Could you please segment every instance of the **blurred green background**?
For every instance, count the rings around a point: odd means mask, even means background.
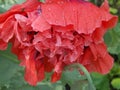
[[[17,57],[10,53],[10,44],[8,48],[6,51],[0,51],[0,90],[80,90],[78,89],[79,87],[83,88],[81,90],[86,90],[85,86],[86,82],[84,79],[82,83],[78,83],[80,80],[86,78],[82,76],[81,77],[77,70],[73,70],[72,72],[67,71],[63,73],[61,80],[54,84],[52,84],[49,82],[50,74],[46,74],[46,79],[35,87],[28,85],[24,80],[24,68],[19,66],[19,61],[17,61]],[[119,21],[116,27],[111,30],[108,31],[105,36],[105,41],[108,47],[108,50],[110,54],[114,57],[115,61],[114,66],[109,74],[105,75],[101,75],[97,73],[92,73],[91,76],[93,80],[93,82],[97,90],[120,90],[120,0],[109,0],[110,7],[110,11],[111,13],[119,16]],[[25,0],[0,0],[0,13],[2,13],[9,9],[12,5],[17,3],[21,3]],[[99,5],[101,4],[103,0],[90,0],[97,5]]]

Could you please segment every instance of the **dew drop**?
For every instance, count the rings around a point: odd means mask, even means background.
[[[65,2],[63,1],[59,1],[58,4],[63,4]]]
[[[58,21],[55,21],[55,23],[58,23]]]
[[[48,11],[51,11],[51,8],[48,8]]]
[[[73,9],[74,13],[76,10],[74,7]]]

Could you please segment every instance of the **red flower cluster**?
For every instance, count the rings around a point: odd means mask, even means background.
[[[98,7],[89,2],[82,0],[48,0],[44,3],[42,3],[37,0],[27,0],[26,2],[20,5],[16,5],[6,12],[2,14],[0,14],[0,50],[2,50],[6,49],[8,42],[12,43],[12,52],[17,55],[19,60],[21,61],[21,65],[26,67],[25,68],[25,79],[28,83],[32,85],[36,85],[37,83],[38,82],[43,80],[45,76],[45,72],[53,72],[52,78],[52,82],[54,82],[60,79],[61,74],[65,66],[75,63],[79,63],[85,66],[89,72],[98,72],[104,74],[108,73],[111,68],[112,68],[113,64],[113,59],[107,52],[106,46],[104,43],[103,37],[108,28],[112,28],[116,24],[117,20],[117,17],[110,14],[109,12],[109,8],[107,0],[105,0],[104,4],[100,7]]]

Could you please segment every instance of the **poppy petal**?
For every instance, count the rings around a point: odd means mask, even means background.
[[[6,42],[7,42],[13,37],[14,33],[14,29],[13,29],[15,21],[14,20],[13,16],[10,17],[2,24],[1,29],[0,38],[1,38]]]
[[[51,82],[55,83],[56,81],[60,80],[61,74],[62,73],[58,73],[54,72],[51,79]]]
[[[10,9],[6,12],[2,14],[0,14],[0,23],[4,22],[6,20],[4,19],[8,19],[6,18],[17,13],[18,15],[18,13],[23,14],[26,12],[29,12],[35,10],[38,6],[39,4],[40,6],[40,2],[37,0],[27,0],[27,1],[21,4],[15,5]]]
[[[36,18],[36,19],[32,24],[32,26],[34,30],[34,31],[38,31],[43,32],[45,30],[47,30],[51,28],[51,25],[46,22],[44,18],[43,18],[40,14],[38,18]]]
[[[0,50],[6,50],[7,47],[7,43],[1,40],[0,41]]]
[[[28,49],[27,50],[26,52],[25,50],[26,54],[25,52],[26,58],[25,65],[26,63],[25,70],[25,80],[31,85],[35,86],[37,84],[38,80],[37,72],[34,59],[34,52]],[[28,53],[29,53],[29,54],[28,55]]]
[[[110,28],[114,26],[117,21],[117,17],[115,15],[115,17],[110,14],[104,10],[100,8],[99,8],[92,4],[88,2],[78,2],[80,3],[75,2],[69,3],[71,2],[65,3],[65,2],[61,4],[55,3],[43,5],[41,5],[42,10],[42,14],[46,21],[50,24],[54,25],[58,25],[62,26],[71,25],[69,24],[73,25],[75,30],[79,33],[83,33],[88,34],[93,32],[94,30],[102,25],[102,21],[106,21],[107,22],[112,23],[114,22],[113,26],[112,24],[106,24],[110,26],[107,28]],[[48,11],[49,13],[49,14],[47,13]],[[112,18],[112,22],[111,20]],[[64,7],[65,6],[67,7]]]

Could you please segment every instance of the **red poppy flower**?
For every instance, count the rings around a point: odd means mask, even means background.
[[[107,52],[106,46],[105,46],[104,42],[103,37],[108,28],[111,28],[115,26],[117,21],[117,16],[114,16],[109,13],[109,7],[107,1],[108,0],[105,0],[104,4],[100,7],[98,7],[89,2],[87,2],[83,0],[46,0],[46,2],[45,3],[41,3],[36,0],[28,0],[24,3],[20,5],[15,6],[12,8],[7,12],[1,15],[0,16],[1,20],[0,21],[0,44],[0,49],[5,49],[6,46],[9,41],[12,42],[12,52],[16,54],[21,62],[21,66],[25,66],[25,79],[28,83],[32,85],[36,85],[37,83],[38,82],[43,80],[45,76],[44,73],[47,72],[54,72],[50,81],[55,82],[59,80],[61,76],[61,74],[65,66],[75,63],[79,63],[85,66],[88,71],[91,72],[98,72],[104,74],[108,73],[112,67],[113,65],[113,59]]]
[[[50,49],[50,56],[47,56],[51,58],[51,53],[53,57],[59,55],[58,60],[59,61],[66,65],[79,61],[79,63],[84,65],[90,72],[93,71],[99,72],[103,74],[106,74],[111,69],[113,64],[113,60],[106,51],[107,51],[103,41],[103,36],[107,30],[107,29],[112,27],[115,26],[115,25],[117,21],[117,17],[112,15],[109,13],[109,9],[107,1],[105,1],[103,5],[101,7],[97,7],[91,3],[83,1],[78,2],[78,0],[73,0],[73,2],[62,0],[47,0],[49,1],[45,4],[41,4],[41,8],[42,12],[40,16],[32,23],[32,28],[33,26],[34,30],[40,32],[39,36],[35,35],[37,36],[33,39],[36,43],[35,47],[38,48],[39,45],[39,50],[42,51],[41,48],[45,47],[45,49]],[[55,70],[55,74],[53,74],[53,76],[57,76],[52,78],[53,81],[57,80],[56,77],[58,76],[58,79],[60,75],[58,75],[57,74]],[[52,39],[51,37],[47,38],[48,33],[47,33],[45,32],[49,32],[52,28],[51,34],[52,32]],[[99,53],[97,46],[98,47],[101,46],[101,53],[100,51]],[[94,59],[95,58],[93,57],[96,57],[95,62],[90,60]],[[102,53],[105,52],[105,56],[102,56]],[[45,37],[41,34],[46,33]],[[94,48],[91,48],[92,45],[94,45]],[[106,66],[101,67],[101,66],[106,64]],[[95,64],[97,62],[101,62],[97,64]],[[99,55],[94,55],[96,53]]]

